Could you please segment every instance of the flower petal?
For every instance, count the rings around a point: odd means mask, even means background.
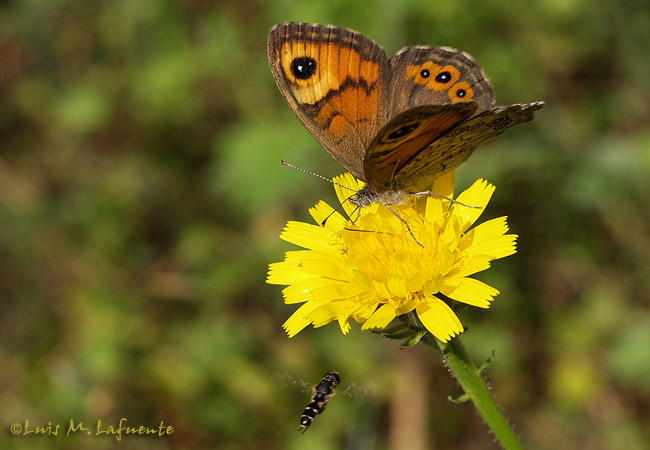
[[[295,311],[282,326],[285,330],[290,338],[294,336],[312,322],[312,321],[306,317],[315,309],[320,305],[315,302],[307,302]]]
[[[303,257],[299,269],[304,272],[335,280],[346,280],[345,269],[343,261],[336,257],[327,254],[313,251],[309,257]]]
[[[396,316],[395,309],[393,305],[387,304],[383,304],[378,307],[375,311],[365,322],[362,326],[362,330],[377,328],[385,328]]]
[[[286,304],[298,303],[307,301],[314,300],[314,295],[311,293],[321,288],[329,287],[332,283],[332,279],[311,276],[311,277],[291,284],[282,291]]]
[[[330,301],[328,302],[322,302],[318,303],[319,306],[310,313],[307,318],[313,323],[314,327],[318,327],[323,326],[335,320],[341,316],[349,317],[348,306],[349,301]]]
[[[435,180],[431,191],[443,196],[447,197],[452,198],[454,194],[455,180],[455,170],[452,170],[439,177]]]
[[[517,235],[511,234],[506,234],[509,229],[505,217],[500,217],[485,222],[475,227],[466,233],[465,237],[470,244],[467,244],[467,251],[469,255],[482,254],[490,255],[494,259],[502,258],[516,253],[516,241]]]
[[[332,245],[332,233],[328,230],[320,226],[294,221],[289,221],[280,235],[280,238],[295,245],[309,249],[323,249]]]
[[[447,342],[450,338],[462,333],[464,329],[460,321],[456,315],[446,303],[436,297],[433,297],[424,302],[416,308],[417,315],[425,327],[437,338],[443,342]]]
[[[357,212],[358,208],[350,202],[348,201],[350,197],[355,195],[355,193],[362,189],[365,184],[348,173],[347,173],[334,177],[333,181],[336,183],[334,186],[335,191],[340,203],[343,207],[348,217],[352,217]],[[343,185],[349,189],[344,188],[338,185]]]
[[[347,219],[339,213],[335,213],[334,209],[324,201],[320,201],[317,205],[309,209],[310,214],[318,224],[327,229],[331,233],[336,233],[347,225]]]
[[[473,185],[458,196],[457,201],[472,206],[471,208],[455,203],[452,206],[452,212],[457,216],[462,218],[462,231],[466,231],[480,216],[483,212],[491,197],[495,190],[495,186],[483,179],[478,179]]]
[[[343,334],[346,335],[348,334],[351,328],[350,324],[349,323],[349,318],[346,316],[339,316],[337,319],[339,323],[340,328]]]
[[[330,283],[318,288],[312,289],[310,290],[311,294],[316,301],[325,301],[328,299],[332,301],[350,298],[362,293],[363,291],[362,287],[358,285],[346,282],[336,282],[330,279]]]
[[[478,280],[470,278],[462,278],[457,286],[447,285],[441,289],[441,293],[454,300],[478,307],[483,308],[489,308],[490,303],[499,292],[498,290]]]
[[[426,208],[424,217],[426,222],[434,225],[432,232],[437,234],[439,230],[439,225],[443,220],[443,205],[441,201],[433,196],[427,197]]]
[[[388,288],[391,294],[391,296],[398,297],[402,298],[407,296],[409,292],[406,286],[406,280],[398,275],[392,274],[388,277],[387,284]]]
[[[284,261],[277,263],[273,263],[269,265],[269,270],[267,279],[267,283],[272,284],[292,284],[309,278],[313,278],[313,275],[303,272],[300,268],[303,257],[308,257],[312,253],[309,251],[302,250],[300,251],[294,251],[286,252]]]

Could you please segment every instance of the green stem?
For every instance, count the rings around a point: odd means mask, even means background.
[[[474,365],[459,338],[453,338],[447,343],[443,343],[428,333],[421,341],[440,350],[448,367],[457,380],[464,391],[467,398],[472,401],[474,405],[504,449],[509,450],[525,449],[523,445],[498,406],[488,387],[483,379],[479,369]]]
[[[459,383],[465,394],[459,399],[472,401],[475,407],[504,449],[509,450],[521,450],[525,448],[498,406],[496,401],[485,382],[481,374],[481,370],[475,366],[458,337],[452,339],[447,343],[443,343],[426,331],[421,340],[426,344],[440,351],[448,367]],[[426,330],[415,313],[409,313],[398,317],[403,321],[408,324],[410,328],[419,332]]]

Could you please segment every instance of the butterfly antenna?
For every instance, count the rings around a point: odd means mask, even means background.
[[[287,162],[283,160],[280,160],[281,164],[311,175],[314,176],[338,186],[351,191],[356,192],[354,189],[347,187],[321,175],[315,173],[311,171],[298,167]]]
[[[314,176],[321,179],[329,182],[340,187],[356,193],[357,191],[353,189],[336,182],[331,179],[325,177],[308,170],[298,167],[287,162],[283,160],[279,161],[284,165]],[[324,226],[327,221],[334,213],[338,211],[343,207],[343,203],[353,197],[353,195],[345,199],[337,208],[336,208],[321,222],[321,226]]]

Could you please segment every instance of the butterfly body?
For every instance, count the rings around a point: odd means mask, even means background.
[[[376,42],[351,29],[304,23],[282,23],[271,28],[268,38],[268,55],[273,75],[282,94],[297,117],[329,154],[351,173],[366,183],[366,187],[350,200],[364,207],[373,202],[400,203],[411,194],[424,192],[431,188],[433,181],[463,163],[479,145],[515,125],[532,120],[534,112],[543,106],[543,102],[494,107],[494,90],[484,71],[469,54],[447,47],[412,46],[404,48],[390,59]]]
[[[368,185],[366,184],[363,188],[355,193],[349,200],[353,205],[364,208],[373,203],[378,203],[391,205],[392,204],[400,204],[406,202],[416,192],[394,191],[384,191],[378,192],[374,190]]]

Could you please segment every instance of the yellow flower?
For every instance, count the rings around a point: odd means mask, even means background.
[[[310,324],[319,327],[337,320],[344,335],[350,331],[350,317],[362,324],[362,329],[385,328],[395,317],[415,310],[422,324],[441,341],[445,342],[465,329],[447,302],[451,300],[487,309],[499,290],[469,276],[490,267],[490,261],[516,253],[516,235],[507,234],[506,216],[493,219],[469,229],[480,216],[495,190],[494,186],[480,179],[457,197],[457,201],[479,208],[472,208],[432,196],[415,198],[407,203],[390,206],[409,226],[420,245],[415,241],[402,221],[386,207],[375,203],[358,211],[346,199],[351,193],[336,186],[337,195],[349,217],[356,219],[353,224],[322,201],[309,210],[317,225],[292,221],[288,222],[280,237],[305,249],[287,252],[283,262],[270,264],[267,283],[289,286],[282,291],[286,304],[304,303],[282,326],[291,338]],[[434,185],[434,191],[452,195],[454,178],[452,173]],[[337,177],[335,181],[356,191],[364,185],[349,173]],[[447,191],[438,187],[447,183]]]

